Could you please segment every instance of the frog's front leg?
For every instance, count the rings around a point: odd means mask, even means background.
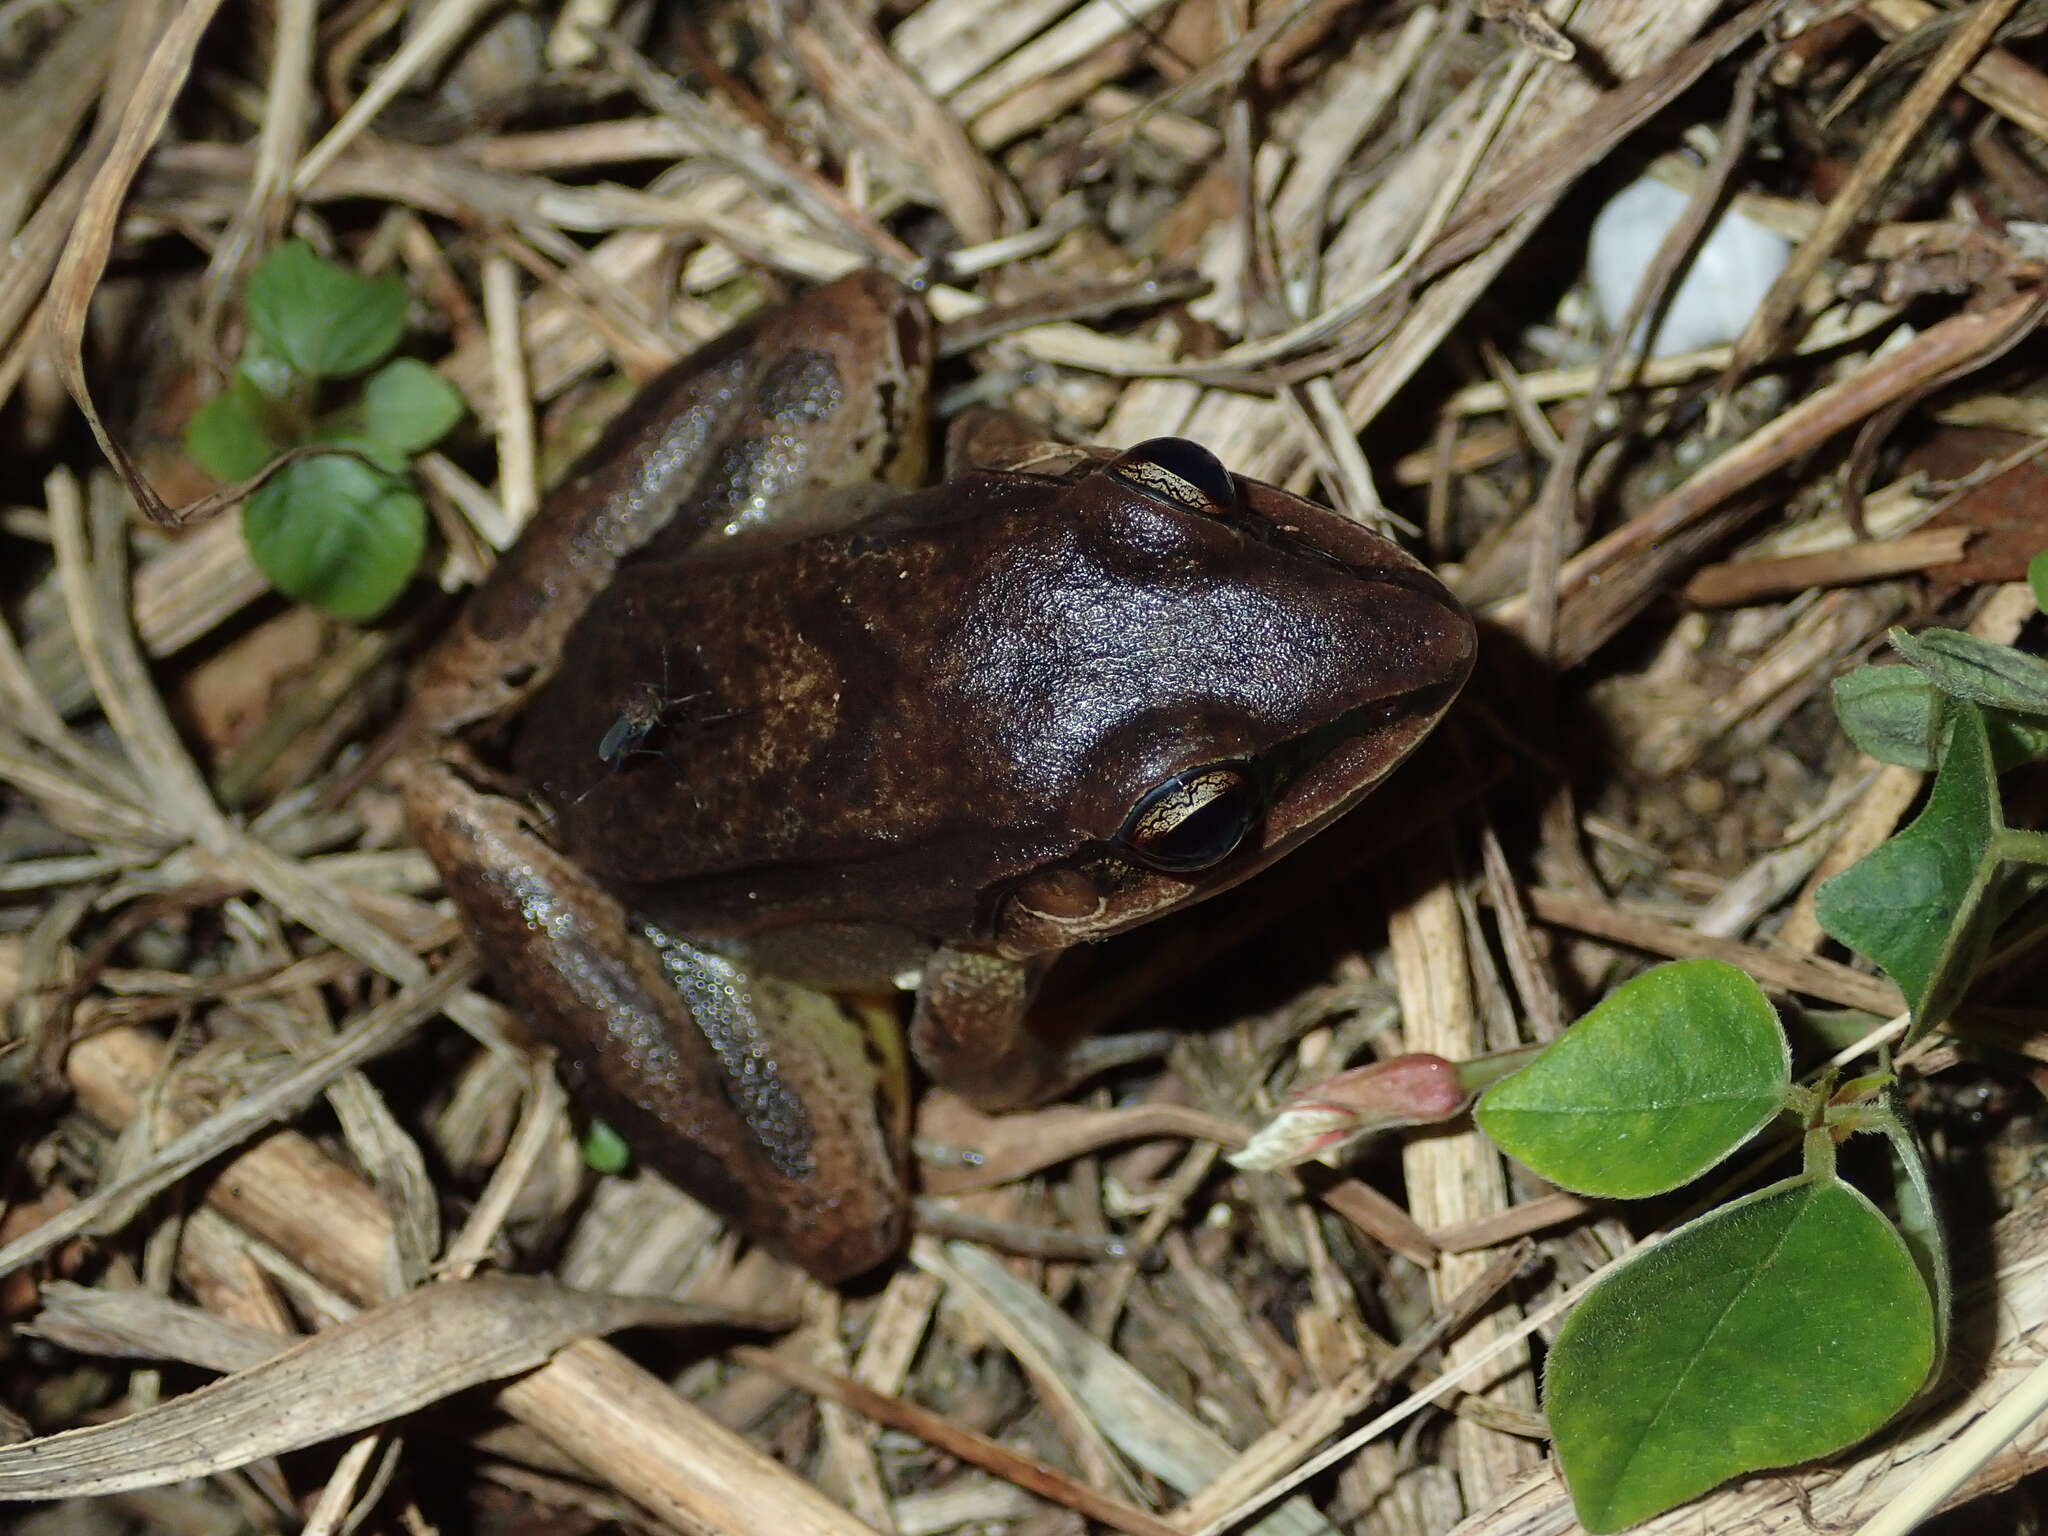
[[[946,945],[933,953],[923,970],[910,1032],[911,1050],[921,1068],[936,1082],[987,1112],[1028,1108],[1058,1096],[1105,1069],[1164,1055],[1173,1038],[1171,1031],[1149,1031],[1081,1038],[1070,1016],[1031,1007],[1048,962],[1012,959],[986,950]]]
[[[435,863],[470,928],[531,1024],[560,1049],[571,1086],[668,1177],[728,1217],[744,1233],[828,1280],[853,1276],[894,1254],[905,1233],[906,1094],[899,1041],[873,1037],[822,993],[747,975],[732,963],[639,920],[573,863],[529,829],[516,802],[475,789],[445,757],[405,765],[403,787],[415,837]]]
[[[976,472],[1066,476],[1079,466],[1115,456],[1109,451],[1051,441],[1042,427],[1006,410],[988,407],[973,407],[954,417],[947,428],[944,449],[944,475],[949,479]]]
[[[910,1048],[921,1068],[935,1081],[987,1111],[1027,1107],[1051,1095],[1063,1082],[1064,1043],[1038,1039],[1031,1031],[1027,1014],[1044,967],[984,951],[945,946],[932,953],[923,970],[910,1030]]]

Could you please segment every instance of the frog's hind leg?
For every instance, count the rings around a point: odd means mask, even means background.
[[[877,1040],[824,995],[747,977],[727,962],[635,920],[625,907],[527,826],[516,802],[477,790],[443,760],[406,766],[413,830],[525,1017],[561,1051],[565,1076],[579,1097],[614,1126],[649,1164],[731,1219],[741,1231],[831,1281],[857,1274],[894,1254],[905,1235],[905,1099],[900,1051],[893,1040]]]
[[[699,541],[766,520],[821,487],[868,482],[915,483],[926,457],[926,382],[932,351],[931,322],[921,299],[879,273],[861,271],[734,328],[645,385],[551,493],[520,540],[504,555],[418,669],[404,728],[444,738],[519,705],[552,675],[568,632],[631,556],[680,553]]]

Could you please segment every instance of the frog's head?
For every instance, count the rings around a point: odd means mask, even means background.
[[[1437,578],[1394,545],[1335,513],[1271,486],[1234,477],[1205,448],[1181,439],[1156,439],[1074,474],[1055,507],[1013,530],[999,577],[986,583],[947,648],[958,661],[948,684],[964,711],[982,720],[990,759],[1015,801],[1019,834],[1038,837],[1034,858],[987,892],[983,920],[997,949],[1022,958],[1117,932],[1251,876],[1353,806],[1425,737],[1455,698],[1472,668],[1477,638],[1470,618]]]

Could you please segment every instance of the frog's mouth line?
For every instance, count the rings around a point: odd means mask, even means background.
[[[1463,677],[1374,700],[1267,752],[1268,796],[1257,860],[1249,861],[1254,871],[1282,856],[1352,809],[1387,777],[1428,735],[1462,690]],[[1289,806],[1314,808],[1290,827],[1274,828],[1274,810]],[[1354,784],[1352,792],[1319,804],[1331,795],[1331,785]]]

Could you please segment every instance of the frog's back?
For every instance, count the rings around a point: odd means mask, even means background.
[[[1110,839],[1145,789],[1193,761],[1254,760],[1358,710],[1440,679],[1447,595],[1398,551],[1371,571],[1302,547],[1292,533],[1154,505],[1098,475],[1074,482],[1009,474],[969,477],[871,506],[851,525],[801,538],[753,537],[628,566],[571,637],[556,680],[528,712],[517,767],[558,811],[567,842],[590,866],[700,932],[747,931],[795,923],[891,921],[944,937],[972,932],[1003,883]],[[672,700],[641,752],[614,768],[598,756],[628,700],[652,686]]]
[[[763,895],[799,871],[805,909],[899,902],[915,884],[918,904],[971,905],[973,881],[951,894],[931,871],[984,863],[991,831],[974,807],[986,804],[988,756],[946,712],[932,682],[956,636],[945,615],[959,610],[989,575],[983,529],[1000,538],[973,484],[877,501],[849,492],[844,505],[865,514],[848,526],[800,537],[770,534],[715,543],[682,557],[631,562],[569,639],[556,681],[536,699],[521,728],[516,766],[560,815],[565,840],[612,881],[665,888],[672,908],[679,883],[744,877]],[[652,685],[670,702],[640,753],[612,768],[597,753],[628,699]],[[862,890],[861,900],[833,901],[834,882]],[[714,906],[765,905],[735,896]],[[918,867],[892,878],[891,862]]]

